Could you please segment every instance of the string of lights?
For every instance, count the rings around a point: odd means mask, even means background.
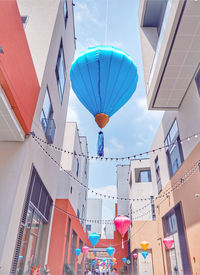
[[[41,142],[49,146],[55,150],[58,151],[68,154],[72,155],[75,157],[82,157],[86,158],[90,160],[101,160],[118,161],[131,160],[136,159],[141,161],[145,158],[141,158],[151,154],[149,153],[154,153],[163,149],[165,149],[172,145],[176,146],[177,142],[176,140],[175,142],[168,145],[164,145],[158,148],[153,149],[145,152],[138,153],[133,155],[122,157],[106,157],[90,156],[83,154],[79,154],[75,152],[71,152],[69,151],[49,143],[40,137],[35,134],[36,133],[31,132],[30,135]],[[194,138],[196,139],[197,138],[200,136],[200,132],[191,135],[185,138],[180,140],[181,145],[182,144],[191,140]]]
[[[34,135],[33,138],[34,140],[40,147],[57,166],[65,173],[72,178],[82,186],[95,195],[98,196],[109,199],[113,199],[131,201],[148,201],[152,199],[150,198],[123,198],[115,196],[103,194],[92,189],[82,183],[76,178],[67,171],[50,155],[40,143],[37,139],[34,138]],[[179,185],[184,183],[185,182],[185,178],[192,172],[195,167],[199,167],[200,161],[198,160],[192,167],[189,171],[188,171],[179,179],[174,183],[173,187],[168,188],[167,190],[160,195],[154,197],[154,201],[157,199],[163,198],[170,195],[168,194],[176,189],[174,188],[178,188]]]
[[[81,182],[74,176],[71,174],[66,170],[62,167],[62,165],[55,160],[40,143],[37,139],[34,138],[34,140],[40,147],[43,151],[51,160],[51,161],[55,163],[57,167],[70,177],[77,182],[86,189],[97,196],[99,195],[100,197],[110,199],[130,201],[148,201],[152,199],[150,198],[136,198],[138,199],[125,198],[117,197],[119,196],[108,195],[98,192],[97,191],[92,189],[86,185],[85,185]]]

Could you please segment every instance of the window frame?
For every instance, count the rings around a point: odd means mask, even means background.
[[[63,7],[63,12],[64,20],[65,28],[66,28],[68,20],[69,15],[68,11],[68,7],[67,0],[64,0]],[[65,6],[66,8],[66,14],[65,11]]]
[[[157,155],[154,161],[155,166],[156,178],[158,193],[159,195],[162,190],[162,185],[161,181],[160,168],[158,159],[158,155]]]
[[[174,177],[173,176],[180,167],[182,164],[184,160],[184,158],[181,144],[180,139],[179,129],[177,119],[175,118],[165,138],[164,142],[167,158],[168,163],[168,167],[170,178]],[[171,157],[174,150],[178,150],[178,156],[180,160],[180,164],[178,164],[177,168],[174,172],[173,170],[173,166],[174,162],[172,164],[172,160]],[[176,123],[177,129],[177,130],[176,134],[172,136],[171,138],[170,133],[173,128],[175,122]],[[176,159],[177,161],[177,158]]]
[[[53,119],[53,115],[54,113],[51,99],[48,86],[47,84],[45,92],[45,96],[43,102],[40,118],[40,122],[42,126],[43,130],[45,134],[45,136],[47,131],[49,120],[52,119]],[[47,94],[49,99],[50,104],[49,113],[48,117],[47,119],[44,109],[45,98]],[[42,121],[42,120],[42,119],[45,119],[46,127],[45,129],[43,122]],[[42,117],[43,114],[43,118]]]
[[[64,50],[62,38],[61,39],[61,40],[57,57],[56,65],[55,70],[56,79],[57,83],[59,98],[61,105],[62,105],[64,94],[66,82],[67,77],[67,73],[66,66]],[[59,73],[60,69],[59,71],[60,65],[63,70],[64,82],[63,89],[62,91],[61,78]],[[63,64],[61,65],[60,62],[63,61]]]
[[[199,68],[195,77],[195,81],[198,93],[199,97],[200,95],[200,68]]]

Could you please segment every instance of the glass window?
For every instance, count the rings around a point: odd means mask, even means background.
[[[160,173],[160,169],[158,159],[158,155],[155,160],[155,164],[156,176],[157,186],[158,190],[158,194],[162,191],[162,187]]]
[[[170,177],[172,177],[178,169],[182,163],[183,161],[183,156],[182,147],[180,141],[179,133],[178,128],[177,121],[175,120],[165,140],[165,145],[167,142],[168,146],[167,148],[166,146],[166,152],[168,161],[168,165]]]
[[[91,231],[91,225],[86,225],[86,227],[87,231]]]
[[[42,109],[40,120],[41,123],[44,131],[46,133],[50,118],[51,120],[53,116],[53,110],[50,97],[48,88],[47,86],[45,96]]]
[[[23,27],[25,27],[27,20],[27,16],[21,16],[22,24],[23,22]]]
[[[79,170],[79,162],[77,158],[76,163],[76,175],[78,178]]]
[[[66,27],[68,19],[68,13],[67,0],[64,0],[63,10],[64,12],[64,17],[65,27]]]
[[[197,88],[199,94],[200,96],[200,69],[199,69],[197,74],[195,78],[195,80]]]
[[[55,73],[56,71],[56,75],[58,87],[60,102],[62,103],[64,92],[66,77],[66,69],[64,55],[63,44],[61,39],[60,47],[57,60],[56,68]]]
[[[44,245],[43,240],[44,236],[43,231],[46,222],[43,221],[42,217],[38,214],[37,214],[35,209],[29,206],[26,221],[24,228],[21,247],[20,250],[20,254],[17,267],[17,274],[30,274],[33,267],[34,266],[44,266],[44,262],[43,261],[44,255],[42,255],[42,246]]]
[[[70,234],[71,224],[71,220],[69,217],[68,219],[67,232],[66,239],[65,254],[65,263],[67,263],[68,254],[69,244]]]
[[[77,234],[73,229],[72,232],[72,237],[71,250],[70,265],[72,270],[74,271],[75,267],[75,261],[76,257],[75,250],[77,247],[76,248],[77,244]]]
[[[151,171],[149,170],[140,170],[139,175],[139,182],[151,182]]]

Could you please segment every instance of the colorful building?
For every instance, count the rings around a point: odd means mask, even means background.
[[[200,178],[199,165],[199,146],[200,118],[199,114],[200,94],[200,71],[199,67],[200,53],[199,49],[200,41],[199,31],[200,27],[200,1],[160,1],[158,6],[156,1],[145,1],[141,0],[139,11],[139,18],[144,74],[148,108],[154,110],[165,110],[163,118],[155,136],[149,154],[149,159],[140,161],[141,165],[132,160],[131,165],[129,182],[131,189],[130,198],[145,195],[141,192],[135,193],[137,184],[148,185],[149,193],[145,193],[149,207],[149,213],[145,215],[146,209],[142,209],[142,203],[135,202],[135,208],[139,209],[144,218],[135,219],[137,214],[132,215],[133,225],[130,232],[130,242],[131,252],[138,252],[138,258],[132,262],[132,270],[133,274],[166,274],[198,274],[200,270],[200,250],[199,246],[200,218],[199,212],[200,202],[198,195],[200,191],[199,182]],[[141,241],[149,241],[148,254],[146,261],[141,257]],[[163,244],[164,237],[171,237],[175,242],[169,251]],[[137,172],[139,168],[140,178],[144,177],[143,169],[147,171],[145,176],[149,182],[137,181]],[[145,167],[141,164],[145,161],[149,163]]]
[[[1,275],[30,273],[33,266],[39,267],[44,270],[47,261],[53,211],[60,171],[49,155],[57,162],[61,162],[61,153],[53,149],[49,144],[53,144],[59,147],[63,146],[66,116],[68,107],[69,90],[70,84],[69,71],[74,55],[75,47],[73,13],[73,1],[59,0],[48,1],[44,0],[11,0],[9,1],[0,1],[0,32],[1,36],[0,71],[0,165],[0,216],[1,220],[0,229],[0,271]],[[29,134],[34,132],[34,138]]]

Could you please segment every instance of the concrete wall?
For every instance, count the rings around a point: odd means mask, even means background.
[[[141,161],[137,160],[132,160],[130,165],[129,182],[129,199],[131,199],[129,202],[129,209],[131,214],[131,208],[132,210],[132,222],[134,222],[134,220],[151,220],[152,218],[152,214],[150,200],[150,196],[154,196],[153,187],[153,183],[151,182],[137,182],[137,180],[136,176],[138,176],[140,170],[143,170],[150,169],[151,172],[151,164],[149,159],[145,159]],[[138,210],[142,208],[144,208],[142,210],[138,211]],[[146,200],[140,200],[140,198],[144,199]]]
[[[95,199],[89,198],[87,204],[87,220],[102,220],[102,199]],[[89,234],[93,233],[102,234],[102,224],[91,222],[87,221],[87,225],[91,225],[91,231],[88,231],[88,235]]]
[[[85,157],[81,156],[83,155],[88,156],[87,140],[86,137],[81,137],[80,138],[76,122],[67,122],[66,124],[64,140],[63,147],[66,151],[71,153],[62,153],[61,163],[62,167],[71,175],[69,175],[64,172],[60,173],[59,177],[59,181],[56,198],[63,199],[68,198],[76,214],[79,210],[80,218],[86,219],[87,203],[87,188],[83,187],[88,186],[89,164],[89,160]],[[79,162],[78,177],[76,173],[77,167]],[[83,225],[85,229],[85,222],[83,221]],[[73,179],[74,176],[77,180]],[[76,152],[76,156],[73,154]],[[84,186],[81,185],[81,182]],[[76,182],[79,181],[80,183]],[[72,177],[69,176],[72,175]]]
[[[22,211],[29,182],[32,164],[35,166],[44,184],[51,196],[53,200],[55,199],[58,180],[59,169],[52,161],[29,136],[24,143],[10,142],[1,142],[0,145],[0,203],[0,217],[3,222],[1,223],[0,256],[0,264],[2,274],[9,274],[15,247]],[[56,128],[54,144],[62,148],[68,102],[70,81],[69,83],[69,71],[74,53],[74,36],[72,6],[72,2],[68,1],[69,16],[66,31],[64,26],[63,9],[63,2],[60,3],[56,11],[57,16],[50,19],[55,25],[52,32],[51,41],[49,41],[49,48],[45,66],[41,61],[41,68],[38,68],[39,64],[39,56],[33,54],[33,48],[40,44],[38,39],[42,37],[44,33],[40,34],[40,30],[37,25],[32,22],[31,17],[35,17],[41,3],[40,17],[47,18],[46,13],[50,7],[49,2],[37,0],[38,1],[20,1],[20,7],[24,7],[32,11],[29,20],[31,30],[34,34],[31,41],[28,35],[28,41],[32,56],[35,59],[34,64],[38,63],[36,70],[41,88],[31,130],[35,132],[40,137],[45,140],[45,136],[40,121],[40,117],[47,84],[48,85],[54,112],[54,117]],[[67,76],[63,101],[61,106],[59,98],[56,78],[55,73],[55,69],[61,37],[63,37],[63,43],[67,73]],[[43,144],[45,150],[59,163],[62,155],[47,145]],[[34,33],[34,26],[37,28]],[[42,21],[39,21],[42,26],[43,27]],[[44,25],[47,29],[48,24]],[[43,7],[45,3],[46,9]],[[35,34],[35,33],[37,33],[37,40]],[[41,44],[41,50],[43,51]]]
[[[129,165],[117,165],[117,197],[123,198],[127,198],[127,200],[117,200],[118,208],[118,215],[128,215],[129,213],[129,201],[128,203],[129,191],[128,177],[129,169]]]

